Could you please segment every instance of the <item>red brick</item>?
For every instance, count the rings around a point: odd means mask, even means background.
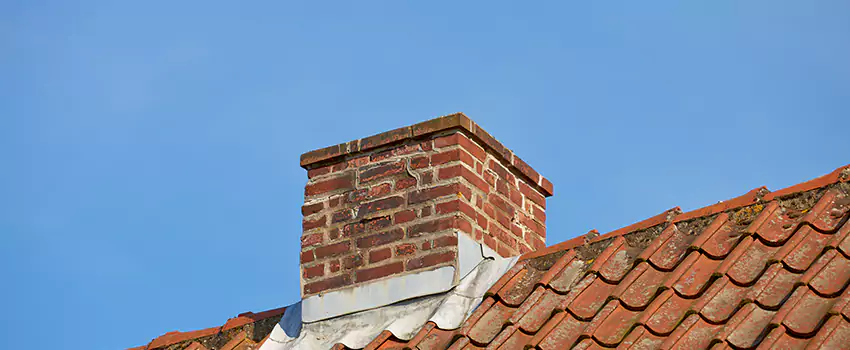
[[[523,229],[517,225],[512,223],[510,227],[511,232],[517,237],[520,238],[524,237],[523,236]]]
[[[350,159],[347,163],[348,167],[358,168],[363,166],[369,163],[370,161],[370,157],[366,155]]]
[[[451,195],[456,195],[459,191],[458,184],[451,184],[447,185],[439,186],[412,192],[408,195],[408,204],[415,204],[438,198]]]
[[[430,166],[430,161],[428,156],[415,156],[417,157],[410,158],[410,166],[411,170],[419,169],[424,168]]]
[[[498,176],[500,178],[512,184],[515,183],[516,177],[511,173],[501,164],[492,159],[488,163],[488,168],[494,171]]]
[[[421,223],[411,226],[408,230],[408,236],[412,238],[420,236],[425,233],[433,232],[437,232],[447,230],[455,227],[454,218],[452,217],[445,217]]]
[[[541,176],[532,168],[521,159],[514,155],[512,164],[516,168],[522,173],[531,179],[532,183],[537,184]]]
[[[496,217],[495,210],[492,204],[488,203],[484,203],[483,208],[484,211],[486,215],[492,219],[495,219]]]
[[[492,172],[486,171],[483,173],[483,177],[486,183],[487,182],[491,187],[495,187],[496,183],[496,177]]]
[[[328,202],[328,208],[334,208],[338,206],[342,201],[342,197],[340,196],[336,196],[334,197],[329,199]]]
[[[400,179],[396,181],[395,186],[395,190],[399,191],[416,185],[416,179],[412,177],[407,177],[409,178]]]
[[[395,252],[396,256],[403,256],[413,254],[416,252],[416,246],[415,244],[407,243],[402,243],[404,244],[400,244],[395,247]]]
[[[362,282],[372,280],[388,276],[399,273],[403,271],[403,262],[396,262],[385,265],[356,271],[356,282]]]
[[[305,283],[303,292],[308,295],[317,293],[323,291],[342,287],[348,285],[352,284],[351,278],[348,274],[344,274],[314,282],[306,284]]]
[[[495,238],[488,234],[483,234],[483,239],[485,243],[488,247],[494,250],[495,250],[497,246],[497,242]]]
[[[365,220],[360,222],[356,222],[344,226],[342,230],[342,237],[356,237],[366,232],[366,224]]]
[[[384,229],[390,226],[392,222],[390,216],[382,216],[384,217],[379,217],[368,220],[366,224],[369,230],[374,231],[379,231]]]
[[[421,210],[421,214],[420,217],[424,218],[430,216],[432,213],[432,207],[428,206],[427,207],[423,207]]]
[[[509,215],[507,216],[513,217],[515,213],[515,209],[507,202],[499,196],[491,193],[488,197],[488,201],[494,206],[499,209]]]
[[[349,242],[342,242],[334,244],[320,247],[315,249],[315,254],[317,259],[322,259],[328,257],[334,256],[341,255],[350,251],[350,246]]]
[[[414,210],[404,210],[406,211],[401,211],[394,214],[394,220],[396,224],[401,224],[412,220],[416,218],[416,214]]]
[[[392,252],[390,248],[382,248],[384,249],[380,249],[374,250],[369,252],[369,263],[374,263],[382,261],[387,259],[391,257],[392,256]]]
[[[486,152],[482,147],[476,144],[463,134],[459,133],[455,133],[444,137],[436,138],[434,142],[435,147],[440,148],[455,145],[459,145],[478,159],[483,160],[486,158]]]
[[[340,211],[338,211],[333,213],[331,222],[334,223],[351,220],[353,217],[353,211],[350,209],[344,209]]]
[[[325,226],[326,222],[326,218],[325,216],[321,216],[321,217],[312,220],[304,219],[302,222],[302,227],[303,231],[307,231]]]
[[[337,227],[336,227],[328,230],[328,236],[331,241],[335,240],[339,238],[340,238],[341,228]]]
[[[459,217],[455,219],[455,228],[456,228],[461,231],[471,234],[472,232],[472,224],[469,220]]]
[[[302,236],[301,238],[301,242],[302,248],[307,247],[318,244],[323,242],[323,233],[319,232],[320,233],[307,234]]]
[[[358,254],[354,254],[346,257],[343,260],[343,267],[348,270],[353,269],[357,267],[363,266],[363,260],[362,256]]]
[[[420,173],[420,180],[419,180],[421,185],[428,185],[432,183],[433,181],[433,173],[431,170],[427,170]]]
[[[510,229],[511,227],[511,220],[508,216],[501,212],[497,212],[497,222],[506,229]]]
[[[546,205],[545,197],[525,183],[521,181],[520,186],[520,192],[524,195],[531,201],[545,209]]]
[[[519,207],[522,208],[523,204],[522,196],[520,192],[514,188],[510,188],[510,195],[509,197],[510,201]]]
[[[329,265],[329,269],[330,273],[334,273],[339,271],[341,270],[341,266],[339,260],[331,260],[328,265]]]
[[[452,166],[444,168],[438,169],[438,179],[446,179],[456,177],[461,177],[466,180],[485,193],[489,193],[490,189],[487,183],[472,171],[460,164]]]
[[[342,176],[310,184],[305,187],[305,196],[311,196],[339,190],[350,190],[354,188],[354,179],[353,174],[349,173]]]
[[[458,239],[456,235],[448,235],[437,238],[432,241],[432,248],[436,248],[453,246],[457,246],[458,242]]]
[[[375,213],[386,210],[396,208],[404,204],[404,198],[400,196],[395,196],[374,201],[360,205],[357,212],[357,217],[362,218]]]
[[[312,249],[308,251],[302,251],[300,257],[300,261],[302,264],[311,262],[315,260]]]
[[[499,244],[496,250],[499,255],[504,257],[508,257],[514,255],[512,250],[504,245],[505,244]]]
[[[358,203],[368,198],[368,189],[359,189],[352,191],[348,192],[347,199],[346,203]]]
[[[320,203],[316,203],[309,205],[303,205],[302,208],[302,215],[304,216],[308,216],[315,213],[320,212],[323,208],[324,210],[324,202],[318,202]]]
[[[307,279],[311,279],[317,277],[323,276],[324,274],[324,264],[321,263],[314,266],[308,267],[304,267],[303,270],[303,278]]]
[[[393,186],[389,183],[384,183],[379,185],[371,187],[368,191],[368,194],[369,198],[376,198],[381,197],[391,192]]]
[[[459,199],[455,199],[447,202],[436,204],[436,212],[439,214],[444,214],[460,212],[468,216],[473,219],[477,218],[477,214],[474,208],[464,201]]]
[[[367,248],[379,246],[394,242],[403,238],[404,236],[404,231],[400,228],[396,228],[389,231],[375,234],[357,239],[357,246],[360,248]]]
[[[400,161],[396,161],[388,163],[384,163],[368,167],[360,171],[359,180],[361,184],[404,172],[405,168],[404,162]]]
[[[471,155],[462,149],[454,149],[443,152],[431,155],[431,166],[437,166],[446,163],[454,161],[461,161],[474,168],[475,162]]]
[[[327,165],[327,166],[320,167],[308,170],[308,178],[311,178],[327,174],[331,172],[331,165]]]
[[[450,262],[455,260],[456,255],[454,251],[448,251],[450,252],[436,253],[421,257],[412,259],[407,262],[407,270],[413,270],[432,266],[437,265],[443,263]]]
[[[534,208],[533,206],[533,214],[535,218],[538,222],[545,223],[546,219],[546,215],[544,210],[540,208],[535,206]]]
[[[420,149],[423,151],[431,151],[433,148],[433,141],[431,140],[425,140],[420,143]]]
[[[544,225],[539,223],[530,217],[524,214],[520,215],[520,222],[528,228],[537,234],[542,237],[546,237],[546,231]]]

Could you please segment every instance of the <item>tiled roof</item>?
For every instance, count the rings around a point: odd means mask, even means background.
[[[443,330],[428,322],[410,341],[402,341],[386,330],[365,349],[547,349],[629,348],[633,349],[678,348],[845,348],[850,339],[850,228],[850,165],[816,179],[774,192],[761,187],[734,199],[682,214],[677,207],[646,220],[600,236],[592,233],[527,254],[492,287],[478,308],[457,330]],[[284,310],[276,309],[262,321],[255,313],[253,330],[224,326],[195,332],[166,334],[139,349],[229,349],[209,340],[250,338],[253,345],[268,334]],[[333,349],[346,349],[338,343]]]
[[[280,320],[286,308],[279,308],[258,313],[248,312],[240,314],[233,318],[228,319],[224,325],[190,332],[170,332],[156,338],[149,343],[129,350],[152,350],[156,349],[173,350],[258,350],[273,328]]]
[[[372,342],[366,349],[552,349],[625,348],[636,349],[679,348],[689,349],[718,348],[845,348],[850,340],[850,241],[850,165],[823,177],[772,193],[761,187],[735,199],[686,213],[675,208],[650,219],[601,236],[587,235],[526,255],[491,288],[483,302],[459,330],[441,330],[429,324],[407,343],[386,332]]]

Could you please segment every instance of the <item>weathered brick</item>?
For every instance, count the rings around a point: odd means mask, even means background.
[[[372,187],[368,189],[368,194],[369,198],[376,198],[381,197],[391,192],[393,186],[389,183],[383,183]]]
[[[485,180],[484,180],[468,168],[463,168],[461,174],[462,177],[484,193],[490,192],[490,189],[488,185]]]
[[[379,231],[384,229],[390,226],[392,222],[390,216],[382,216],[384,217],[379,217],[371,219],[366,222],[368,229],[372,231]]]
[[[497,212],[497,222],[503,227],[507,229],[510,229],[511,225],[511,218],[510,218],[505,214],[501,212]]]
[[[510,195],[509,197],[510,201],[520,208],[522,208],[523,204],[522,196],[520,192],[517,190],[511,187],[510,191]]]
[[[328,174],[331,172],[331,165],[326,165],[328,166],[324,166],[308,170],[308,178],[312,178],[323,175]]]
[[[392,252],[390,248],[385,248],[381,249],[373,250],[369,252],[369,264],[374,263],[382,261],[388,259],[392,256]]]
[[[347,221],[353,218],[353,211],[350,209],[344,209],[333,213],[332,218],[332,223],[336,223],[344,221]]]
[[[412,187],[416,185],[416,179],[412,177],[407,177],[409,178],[400,179],[396,181],[395,185],[395,189],[398,191],[404,190],[404,189]]]
[[[494,250],[496,250],[498,244],[496,239],[490,234],[483,234],[483,239],[486,245],[490,248]]]
[[[524,214],[520,215],[520,222],[525,226],[535,233],[541,237],[545,237],[546,233],[545,226],[539,223],[532,218]]]
[[[319,233],[308,234],[302,235],[301,240],[301,244],[302,248],[311,246],[322,243],[323,241],[323,233],[319,232]]]
[[[346,274],[328,278],[314,282],[305,284],[303,288],[303,294],[314,294],[322,291],[339,288],[345,286],[350,285],[352,282],[350,275]]]
[[[461,161],[467,164],[473,168],[475,163],[471,155],[462,149],[458,148],[431,155],[431,159],[430,162],[432,166],[437,166],[446,163],[454,161]]]
[[[343,226],[342,235],[344,237],[355,237],[366,232],[366,226],[365,222],[358,222],[349,224]]]
[[[360,140],[360,150],[366,150],[386,145],[403,140],[412,136],[410,127],[402,127],[372,136],[364,138]]]
[[[302,215],[304,216],[308,216],[313,214],[319,212],[324,209],[324,202],[320,202],[309,205],[303,205],[302,208]]]
[[[534,203],[545,209],[546,205],[545,197],[535,190],[528,185],[521,181],[520,186],[520,192],[528,199]]]
[[[307,251],[302,251],[300,257],[300,261],[302,264],[311,262],[315,260],[312,249]]]
[[[384,277],[402,272],[404,269],[403,263],[399,261],[385,265],[371,268],[364,269],[356,271],[356,281],[361,282],[368,281]]]
[[[362,218],[378,212],[390,209],[396,208],[404,204],[404,198],[400,196],[394,196],[366,203],[359,206],[357,213],[357,218]]]
[[[432,213],[432,207],[429,206],[421,208],[421,212],[420,217],[424,218],[430,216]]]
[[[302,229],[303,231],[307,231],[325,226],[326,222],[326,218],[325,216],[321,216],[319,217],[311,220],[305,219],[303,219],[302,224]]]
[[[430,166],[430,161],[428,156],[415,156],[417,157],[410,158],[410,166],[411,170],[414,170],[424,168]]]
[[[435,209],[438,214],[444,214],[460,212],[474,219],[478,216],[474,208],[467,203],[466,201],[457,199],[446,202],[437,204]]]
[[[537,184],[540,178],[539,173],[518,157],[514,156],[512,162],[513,166],[526,176],[531,179],[531,183]]]
[[[346,241],[334,244],[318,247],[314,250],[317,259],[321,259],[329,257],[341,255],[346,253],[350,251],[350,243]]]
[[[353,254],[343,258],[343,268],[347,270],[353,269],[364,265],[363,257],[359,254]]]
[[[453,246],[457,246],[458,243],[458,239],[456,235],[452,234],[453,235],[448,235],[436,238],[432,242],[432,248],[448,247]]]
[[[492,159],[490,159],[488,163],[488,168],[496,173],[498,177],[512,184],[515,183],[515,176],[512,174],[501,164]]]
[[[433,266],[444,263],[454,261],[457,254],[453,251],[447,251],[449,252],[436,253],[428,255],[421,257],[413,258],[407,262],[407,270],[413,270]]]
[[[416,214],[414,210],[403,210],[405,211],[401,211],[394,214],[394,220],[396,224],[402,224],[410,221],[416,218]]]
[[[341,266],[339,260],[331,260],[330,262],[329,260],[328,266],[330,273],[335,273],[341,270]]]
[[[511,217],[515,214],[515,210],[513,206],[512,206],[507,202],[499,196],[491,193],[488,197],[488,202],[494,206],[507,214]]]
[[[521,238],[523,237],[523,229],[519,226],[513,223],[512,223],[510,227],[510,229],[514,236]]]
[[[361,184],[404,172],[405,166],[404,162],[400,161],[393,161],[395,162],[383,163],[367,167],[360,171],[359,180]]]
[[[404,244],[400,244],[395,247],[395,252],[396,256],[405,256],[413,254],[416,252],[416,245],[411,243],[402,243]]]
[[[437,232],[447,230],[455,227],[455,221],[453,217],[446,217],[442,218],[439,218],[413,225],[408,229],[408,236],[412,238],[421,236],[423,234],[431,232]]]
[[[514,255],[514,253],[512,249],[503,244],[499,244],[496,249],[497,253],[504,257],[506,257]]]
[[[354,188],[354,178],[353,174],[350,173],[330,179],[306,185],[305,188],[305,196],[312,196],[334,191],[346,190],[350,190]]]
[[[412,192],[408,195],[408,204],[415,204],[446,196],[460,194],[465,196],[465,198],[471,198],[471,190],[467,187],[463,185],[454,183],[456,184],[449,184],[430,188]]]
[[[369,163],[371,158],[367,155],[363,155],[365,156],[361,156],[354,158],[350,159],[347,163],[348,167],[357,168],[361,167]]]
[[[539,222],[544,223],[545,223],[546,219],[546,215],[544,210],[538,207],[534,206],[533,209],[533,215]]]
[[[310,279],[322,276],[324,275],[324,266],[323,262],[313,266],[308,267],[304,267],[303,270],[302,276],[306,279]]]
[[[439,148],[455,145],[459,145],[472,155],[481,160],[486,159],[486,152],[482,147],[476,144],[460,132],[434,139],[434,147]]]
[[[404,231],[400,228],[396,228],[391,230],[384,232],[363,237],[357,240],[357,246],[360,248],[368,248],[375,247],[387,244],[402,239],[404,236]]]

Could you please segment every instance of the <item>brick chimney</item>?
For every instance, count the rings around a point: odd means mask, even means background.
[[[545,197],[553,195],[553,185],[464,114],[459,113],[302,154],[300,165],[309,171],[303,212],[303,231],[301,241],[301,292],[304,299],[397,277],[458,264],[458,243],[460,235],[488,247],[505,258],[545,247]]]

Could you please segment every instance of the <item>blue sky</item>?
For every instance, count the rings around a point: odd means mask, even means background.
[[[143,344],[164,332],[217,326],[240,312],[265,310],[297,302],[300,217],[305,171],[297,166],[303,152],[459,111],[467,114],[556,184],[548,209],[549,245],[596,228],[605,233],[678,205],[688,210],[731,198],[761,185],[777,189],[821,175],[849,162],[847,141],[850,122],[850,2],[733,1],[602,4],[598,2],[514,3],[355,2],[310,4],[258,2],[243,5],[162,1],[97,3],[28,1],[0,4],[0,268],[5,284],[0,290],[4,347],[19,348],[37,341],[60,342],[65,349],[115,349]]]

